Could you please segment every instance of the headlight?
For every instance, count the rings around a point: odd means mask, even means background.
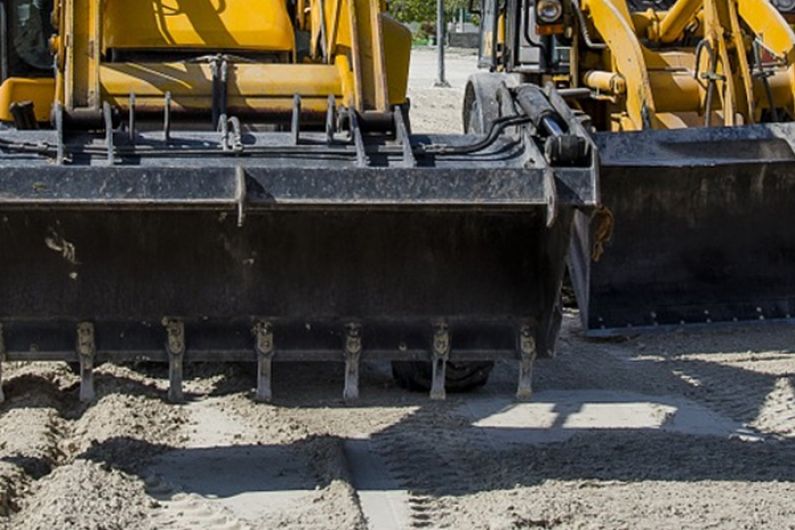
[[[561,17],[563,13],[563,7],[560,0],[537,0],[536,7],[536,13],[539,21],[546,24],[557,22]]]

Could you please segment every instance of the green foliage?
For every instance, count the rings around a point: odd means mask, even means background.
[[[426,22],[436,20],[436,0],[391,0],[390,4],[390,12],[399,20],[403,22]],[[461,8],[466,9],[470,0],[444,0],[445,8],[445,15],[447,20],[453,20],[456,15]]]

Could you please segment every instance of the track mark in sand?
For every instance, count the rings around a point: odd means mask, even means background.
[[[382,530],[399,530],[410,526],[411,516],[409,505],[409,496],[406,490],[402,490],[378,454],[373,450],[370,439],[365,437],[346,440],[344,444],[344,452],[352,478],[353,485],[357,492],[361,509],[367,521],[368,528]]]
[[[244,426],[221,410],[217,400],[207,399],[185,405],[194,424],[186,447],[168,452],[157,459],[149,468],[150,477],[147,483],[150,495],[158,501],[160,506],[152,515],[153,521],[168,528],[192,528],[245,529],[250,527],[247,521],[261,520],[269,515],[286,509],[313,493],[316,482],[306,459],[296,451],[284,446],[261,444],[251,441],[251,435]]]
[[[492,451],[489,441],[476,430],[470,430],[462,437],[461,422],[449,414],[452,409],[447,406],[430,406],[411,415],[398,425],[384,430],[373,436],[370,444],[408,495],[409,522],[403,528],[437,528],[437,522],[446,519],[450,514],[447,506],[439,502],[440,496],[459,493],[467,488],[471,480],[468,471],[472,460]]]

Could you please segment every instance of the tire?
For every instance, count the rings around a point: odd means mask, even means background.
[[[67,361],[67,365],[71,372],[75,375],[79,376],[81,372],[80,369],[80,362]],[[103,362],[95,362],[93,366],[95,369],[104,364],[104,360]]]
[[[446,368],[446,376],[445,385],[446,391],[453,393],[468,392],[484,386],[487,382],[494,365],[494,362],[468,362],[458,363],[448,362]],[[409,390],[420,391],[429,391],[431,387],[432,371],[432,366],[431,362],[411,361],[394,361],[392,365],[393,376],[398,385]]]

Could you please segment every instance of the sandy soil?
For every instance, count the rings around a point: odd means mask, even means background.
[[[344,404],[342,365],[276,364],[273,405],[253,402],[254,366],[206,364],[187,368],[186,404],[177,406],[164,402],[167,377],[165,367],[103,365],[97,372],[98,401],[88,408],[78,404],[76,379],[63,364],[4,364],[5,403],[0,406],[0,528],[42,529],[189,528],[486,528],[795,528],[795,327],[779,325],[681,332],[608,341],[584,340],[575,313],[566,313],[559,357],[537,361],[534,399],[527,404],[513,401],[518,368],[511,363],[499,363],[488,386],[468,396],[453,395],[445,402],[430,402],[426,396],[397,389],[385,364],[364,364],[359,402]],[[413,94],[415,131],[457,131],[461,91],[475,57],[457,54],[449,61],[451,89],[430,89],[434,74],[432,52],[415,53]]]
[[[446,80],[451,87],[447,88],[433,87],[437,77],[437,67],[435,51],[428,48],[419,48],[412,55],[410,79],[411,119],[413,131],[417,133],[463,133],[463,121],[461,107],[468,76],[477,70],[476,65],[477,59],[475,51],[459,49],[449,50],[446,56]]]

